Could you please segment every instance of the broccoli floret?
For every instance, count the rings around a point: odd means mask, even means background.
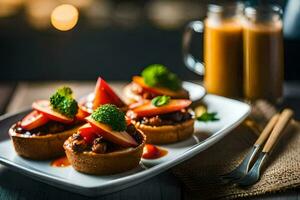
[[[69,87],[62,87],[58,89],[57,88],[57,93],[59,93],[64,96],[68,96],[72,97],[73,92],[71,88]]]
[[[181,82],[177,75],[169,71],[165,66],[159,64],[155,64],[149,66],[142,71],[142,76],[146,84],[152,87],[156,87],[155,86],[159,87],[163,87],[176,91],[180,89],[181,89]]]
[[[59,88],[50,98],[50,103],[53,109],[58,112],[70,118],[74,118],[78,111],[78,106],[77,102],[72,96],[72,92],[71,88],[67,87],[61,87],[63,88]]]
[[[118,131],[125,131],[126,129],[126,127],[125,114],[114,105],[112,104],[104,104],[96,109],[92,114],[91,116],[95,121],[103,123],[109,125],[113,130]]]

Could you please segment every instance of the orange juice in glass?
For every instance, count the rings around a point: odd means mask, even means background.
[[[234,4],[214,5],[209,5],[207,16],[203,23],[200,21],[191,22],[187,27],[183,39],[183,45],[184,61],[187,67],[199,74],[204,75],[204,79],[203,83],[208,93],[211,93],[223,96],[237,98],[242,97],[243,71],[243,30],[241,22],[242,10],[243,6],[239,3]],[[204,33],[204,61],[203,63],[193,57],[189,52],[189,47],[193,32]]]
[[[252,101],[259,99],[265,99],[275,103],[279,101],[282,97],[283,85],[284,64],[283,57],[283,42],[281,10],[278,6],[261,6],[259,7],[247,7],[245,10],[245,20],[243,23],[243,28],[244,32],[243,36],[244,42],[244,94],[246,99]]]

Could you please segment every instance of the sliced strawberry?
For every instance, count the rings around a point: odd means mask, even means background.
[[[105,80],[100,77],[99,77],[97,81],[94,94],[95,94],[94,100],[93,103],[93,109],[95,109],[99,107],[101,105],[111,103],[109,104],[113,104],[119,107],[121,107],[125,106],[125,104],[118,96],[113,90],[105,81]]]
[[[186,92],[183,90],[175,91],[162,87],[152,87],[147,85],[144,81],[143,77],[139,76],[134,76],[132,80],[137,84],[139,85],[145,90],[158,95],[166,95],[172,97],[186,96]]]
[[[35,110],[34,110],[23,118],[21,122],[21,127],[26,130],[31,130],[41,126],[47,123],[49,120],[45,115]]]
[[[112,130],[112,128],[111,127],[107,125],[96,121],[90,117],[87,117],[86,119],[90,124],[93,128],[97,129],[97,133],[101,135],[104,138],[112,142],[124,147],[134,147],[138,145],[134,138],[131,136],[125,131],[120,132]]]
[[[87,124],[86,124],[82,126],[78,129],[78,132],[88,144],[92,144],[94,140],[97,136],[97,130],[92,127],[88,122]]]
[[[158,107],[155,106],[151,103],[153,102],[148,102],[141,106],[137,107],[131,110],[136,114],[136,116],[141,117],[154,116],[156,115],[169,113],[173,112],[178,111],[189,106],[192,102],[190,100],[184,99],[171,99],[168,103],[168,104]]]
[[[67,117],[53,110],[51,106],[49,101],[47,100],[37,100],[39,101],[35,101],[32,105],[33,109],[34,109],[42,113],[48,118],[52,120],[57,121],[59,122],[68,124],[74,122],[74,119],[70,118]]]

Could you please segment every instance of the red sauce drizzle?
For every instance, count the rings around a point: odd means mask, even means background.
[[[66,156],[62,157],[61,157],[57,159],[52,161],[51,164],[52,167],[66,167],[70,166],[70,164]]]
[[[148,144],[146,144],[143,150],[143,153],[142,158],[147,159],[157,159],[162,157],[166,155],[167,155],[168,151],[164,149],[158,147],[154,145]]]

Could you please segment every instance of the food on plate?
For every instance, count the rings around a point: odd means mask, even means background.
[[[158,159],[162,157],[163,157],[168,154],[168,151],[164,149],[151,144],[146,144],[144,148],[142,158],[145,159],[149,159],[147,160],[154,159]]]
[[[158,96],[154,98],[154,99],[132,109],[127,112],[127,116],[135,126],[136,128],[140,130],[146,135],[147,139],[147,143],[154,144],[165,144],[177,142],[185,139],[189,137],[193,134],[194,130],[194,120],[189,108],[191,101],[187,99],[172,99],[168,96]]]
[[[159,64],[155,64],[149,66],[142,71],[141,76],[133,76],[131,83],[127,85],[124,89],[124,95],[128,104],[154,98],[154,97],[162,95],[166,95],[172,98],[181,99],[189,99],[189,95],[187,91],[182,87],[182,83],[180,79],[179,79],[177,75],[169,71],[165,66]]]
[[[36,160],[46,160],[64,155],[63,142],[70,136],[84,123],[77,119],[76,116],[78,112],[78,106],[76,101],[73,97],[73,93],[70,87],[61,87],[50,98],[50,100],[38,100],[32,103],[33,110],[21,120],[17,122],[10,128],[9,133],[12,139],[16,152],[23,157]]]
[[[126,110],[127,108],[126,104],[123,101],[114,91],[109,85],[103,78],[99,77],[96,84],[94,91],[94,93],[90,96],[84,97],[79,103],[79,112],[78,116],[81,120],[88,116],[96,109],[101,105],[108,104],[113,104],[122,109],[122,110]]]
[[[196,117],[197,122],[198,121],[205,122],[216,121],[220,120],[217,116],[217,112],[206,112],[201,115]]]
[[[77,132],[67,139],[64,144],[64,148],[69,161],[75,170],[83,173],[99,175],[113,174],[126,171],[137,167],[141,158],[146,139],[145,135],[127,120],[123,111],[122,111],[116,106],[112,104],[105,104],[100,106],[88,117],[86,119],[88,123],[80,127]]]

